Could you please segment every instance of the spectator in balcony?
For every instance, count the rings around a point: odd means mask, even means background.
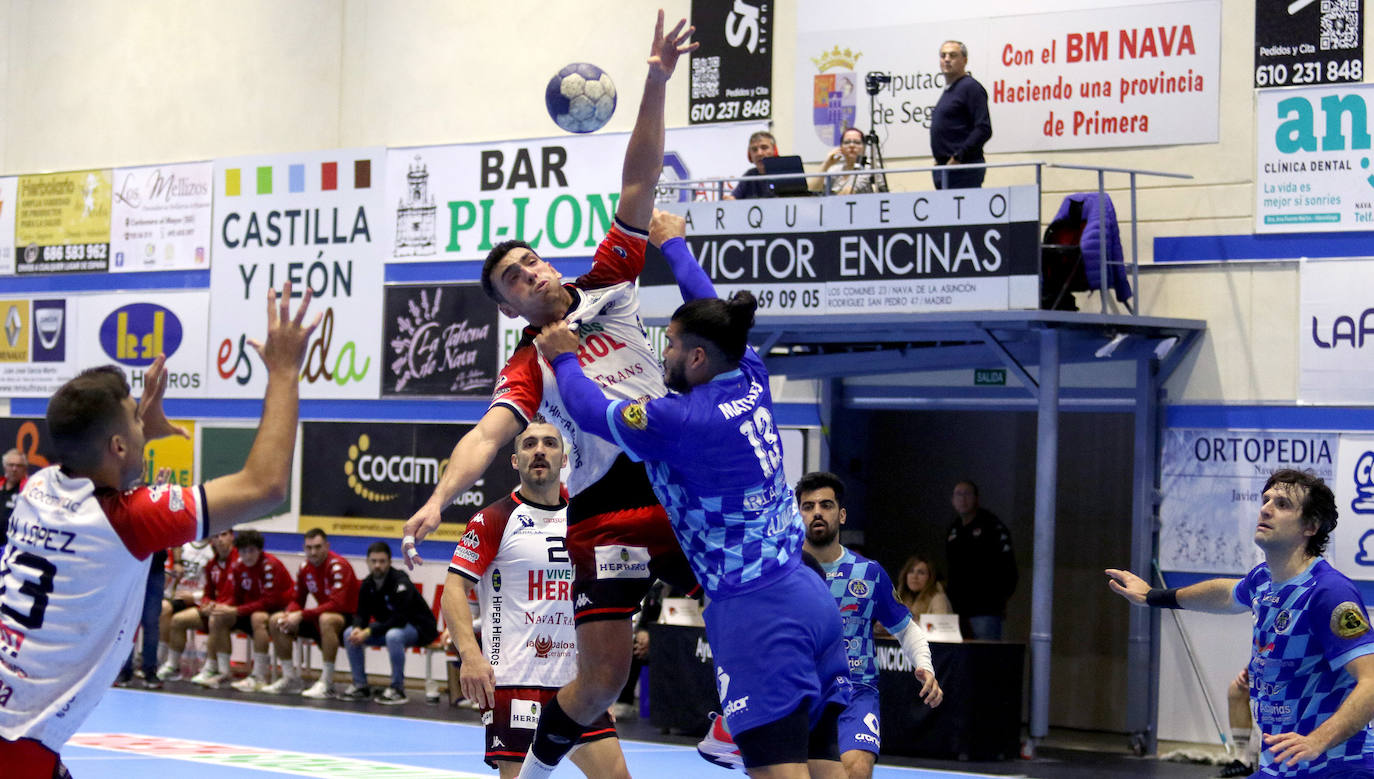
[[[930,133],[931,150],[937,166],[957,165],[985,162],[983,147],[992,134],[986,89],[966,72],[968,53],[963,42],[950,40],[943,43],[940,49],[940,67],[946,83],[932,114]],[[961,170],[938,170],[933,172],[935,187],[940,189],[978,188],[983,185],[985,168]]]
[[[840,144],[828,154],[821,168],[821,172],[830,172],[836,165],[842,165],[841,171],[856,171],[848,175],[830,177],[829,194],[844,195],[867,193],[876,190],[873,173],[860,171],[864,166],[863,154],[865,147],[864,134],[856,128],[850,127],[843,131]],[[813,177],[809,185],[813,192],[825,192],[825,177]]]
[[[765,174],[763,162],[765,158],[778,156],[776,141],[771,133],[764,131],[757,131],[750,136],[747,154],[749,161],[754,167],[746,171],[742,176],[751,177]],[[732,192],[724,195],[724,199],[752,199],[774,197],[773,186],[769,181],[761,181],[746,177],[736,185]]]

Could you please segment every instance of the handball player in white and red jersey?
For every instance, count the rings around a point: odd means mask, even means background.
[[[113,365],[87,370],[62,386],[49,401],[46,418],[61,464],[45,468],[30,478],[12,516],[0,581],[0,766],[6,779],[43,779],[66,775],[58,751],[96,705],[128,655],[141,608],[152,553],[217,533],[279,504],[286,494],[298,418],[299,375],[308,339],[318,321],[302,325],[310,293],[292,317],[289,283],[280,298],[270,289],[266,343],[251,342],[268,369],[268,380],[261,424],[242,471],[191,487],[140,485],[146,441],[183,432],[169,423],[161,406],[167,378],[161,354],[144,374],[146,392],[137,403],[121,370]]]
[[[664,158],[664,91],[680,55],[695,50],[685,18],[665,34],[661,10],[655,28],[644,92],[624,160],[621,195],[610,232],[597,249],[591,271],[570,284],[528,244],[508,241],[494,247],[483,266],[482,286],[508,316],[525,318],[531,327],[499,377],[490,409],[458,443],[431,498],[406,524],[402,547],[409,565],[416,561],[415,543],[440,526],[442,509],[477,480],[502,449],[538,414],[560,429],[571,457],[567,542],[575,576],[573,592],[578,652],[578,675],[545,706],[530,754],[543,768],[526,764],[521,775],[544,776],[616,699],[630,670],[632,639],[631,617],[654,578],[662,578],[687,592],[697,586],[641,465],[626,458],[614,444],[582,433],[566,413],[552,373],[531,343],[541,327],[556,321],[576,322],[587,346],[579,355],[589,376],[594,376],[606,393],[635,402],[666,394],[659,363],[639,317],[636,280],[643,267],[656,186]]]
[[[566,550],[566,501],[561,492],[560,471],[567,459],[557,427],[537,419],[517,436],[512,462],[521,480],[516,490],[472,517],[451,561],[442,601],[447,625],[470,625],[472,620],[468,594],[477,591],[482,627],[481,646],[469,630],[456,630],[453,635],[461,657],[460,682],[465,696],[479,704],[486,732],[485,759],[505,779],[516,776],[533,737],[540,710],[577,671],[572,596],[573,571]],[[612,719],[604,712],[582,733],[570,758],[588,777],[629,777]]]
[[[172,598],[163,602],[163,639],[168,645],[167,659],[158,672],[158,679],[165,681],[181,680],[181,659],[187,643],[188,631],[207,630],[209,606],[217,600],[227,600],[232,589],[228,574],[230,567],[237,558],[233,530],[225,530],[206,541],[191,542],[182,546],[175,563],[183,568],[181,575],[177,576]],[[215,647],[206,645],[207,662],[192,680],[202,679],[214,674],[218,666],[213,653]]]

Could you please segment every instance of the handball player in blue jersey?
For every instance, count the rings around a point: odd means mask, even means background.
[[[811,472],[801,478],[794,489],[806,530],[804,550],[818,560],[841,616],[852,690],[851,702],[838,720],[838,744],[847,779],[870,779],[881,746],[877,659],[873,634],[873,621],[879,621],[898,641],[921,684],[920,699],[933,708],[944,698],[933,669],[926,633],[897,598],[891,580],[880,565],[839,544],[839,531],[847,516],[844,503],[845,485],[837,475],[827,472]]]
[[[686,301],[672,316],[663,355],[666,385],[678,394],[642,402],[608,399],[579,366],[580,339],[563,321],[546,326],[537,341],[541,353],[552,365],[568,411],[582,429],[616,442],[631,458],[645,462],[652,487],[670,516],[675,533],[709,599],[704,618],[716,665],[718,694],[749,774],[759,777],[844,777],[837,746],[837,718],[849,699],[849,682],[838,611],[824,582],[801,563],[804,530],[784,472],[780,438],[774,423],[767,374],[760,357],[746,343],[757,303],[747,291],[722,301],[679,236],[660,243]],[[678,218],[674,229],[680,237],[684,226]]]
[[[1127,571],[1108,569],[1110,588],[1134,604],[1224,613],[1253,612],[1254,639],[1249,667],[1250,692],[1263,742],[1257,776],[1339,779],[1374,776],[1374,642],[1364,604],[1353,582],[1320,557],[1338,518],[1334,497],[1327,484],[1310,472],[1283,469],[1273,473],[1265,485],[1254,539],[1266,558],[1241,580],[1219,578],[1176,589],[1151,588],[1145,581]]]

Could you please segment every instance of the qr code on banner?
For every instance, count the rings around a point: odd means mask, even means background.
[[[691,99],[713,98],[718,97],[720,92],[720,56],[711,56],[709,57],[696,57],[692,58],[691,83]]]
[[[1360,47],[1361,25],[1360,0],[1321,0],[1320,49],[1325,50],[1351,49]]]

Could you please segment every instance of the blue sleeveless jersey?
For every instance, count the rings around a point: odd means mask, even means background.
[[[850,679],[855,683],[876,687],[877,669],[872,623],[875,619],[891,632],[900,632],[911,618],[909,610],[897,600],[891,580],[880,565],[847,549],[834,562],[821,563],[832,596],[837,602],[842,618],[844,639],[848,660]]]

